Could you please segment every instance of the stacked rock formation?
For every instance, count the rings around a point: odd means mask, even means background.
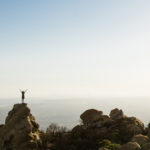
[[[35,119],[30,112],[30,110],[24,102],[23,104],[15,104],[12,110],[9,112],[4,125],[0,125],[0,150],[61,150],[92,150],[150,150],[150,123],[146,129],[143,123],[135,117],[129,117],[125,115],[122,110],[116,109],[111,110],[109,115],[104,115],[102,111],[100,111],[93,109],[89,109],[82,113],[80,117],[82,121],[82,124],[76,126],[70,131],[66,132],[58,131],[57,134],[52,132],[45,132],[39,131],[39,126],[36,122]]]
[[[90,137],[89,142],[91,138],[98,141],[100,139],[107,139],[116,143],[116,144],[120,144],[121,148],[121,150],[140,149],[141,147],[146,148],[150,146],[148,137],[143,135],[145,130],[144,125],[140,120],[134,117],[128,117],[124,115],[123,111],[116,108],[116,109],[111,110],[111,111],[108,117],[108,115],[104,115],[102,111],[94,110],[96,109],[91,109],[87,110],[81,114],[80,118],[81,118],[83,124],[77,126],[72,129],[72,134],[74,138],[78,138],[82,137],[84,142],[85,139],[86,139]],[[107,147],[100,147],[100,149],[107,149]],[[85,138],[84,140],[83,134]]]
[[[38,131],[39,126],[35,121],[35,119],[30,112],[30,109],[26,106],[28,105],[24,103],[22,104],[15,104],[12,110],[9,112],[5,122],[5,125],[1,125],[0,128],[0,150],[36,150],[38,149],[38,145],[40,141],[39,134],[39,129]]]

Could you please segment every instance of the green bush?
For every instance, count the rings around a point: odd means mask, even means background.
[[[99,142],[99,146],[102,147],[104,147],[110,150],[120,150],[121,147],[120,144],[113,143],[109,140],[108,139],[104,139],[104,140]]]
[[[112,131],[110,138],[112,142],[115,142],[120,143],[120,134],[118,129],[116,129]]]
[[[112,150],[120,150],[121,147],[120,144],[112,143],[111,144],[105,147],[106,148]]]
[[[105,140],[99,142],[99,144],[98,142],[99,146],[103,147],[107,146],[111,144],[111,141],[107,139],[103,139]]]

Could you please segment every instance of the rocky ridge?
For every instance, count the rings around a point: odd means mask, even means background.
[[[4,125],[0,125],[0,150],[150,150],[150,124],[146,128],[140,120],[135,117],[130,117],[126,116],[122,110],[117,108],[110,111],[110,115],[106,115],[101,111],[95,109],[91,109],[87,110],[81,114],[80,118],[82,123],[76,126],[71,130],[66,132],[63,128],[59,128],[54,124],[49,127],[45,132],[39,130],[39,126],[36,122],[34,117],[31,113],[29,108],[28,108],[27,104],[23,103],[24,104],[15,104],[12,110],[9,112]]]
[[[149,129],[146,130],[143,123],[138,119],[135,117],[128,117],[124,115],[123,111],[116,108],[116,109],[111,110],[110,114],[108,115],[104,115],[102,111],[100,111],[93,109],[86,110],[80,117],[82,121],[83,124],[79,125],[78,125],[72,129],[71,135],[75,138],[77,139],[82,137],[82,138],[87,140],[87,145],[89,140],[92,139],[100,142],[95,142],[95,146],[96,145],[101,148],[98,149],[101,150],[105,149],[112,150],[148,150],[148,149],[150,145],[150,138],[148,137]],[[96,146],[94,147],[93,145],[93,149],[96,149]]]

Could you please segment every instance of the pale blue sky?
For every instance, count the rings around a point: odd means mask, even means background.
[[[80,97],[94,97],[133,96],[150,96],[150,0],[95,0],[34,0],[0,0],[0,87],[0,98],[19,97],[18,89],[29,89],[28,96],[31,97],[55,98]]]

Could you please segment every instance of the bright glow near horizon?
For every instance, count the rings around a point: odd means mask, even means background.
[[[2,0],[0,3],[0,86],[0,98],[18,97],[20,93],[17,89],[29,89],[28,96],[31,97],[63,98],[70,97],[76,97],[131,96],[150,96],[150,9],[150,1],[146,0],[127,0],[123,1],[117,0],[82,0],[63,0],[50,1],[34,0],[30,1],[28,0],[18,1],[20,0],[6,1]]]

